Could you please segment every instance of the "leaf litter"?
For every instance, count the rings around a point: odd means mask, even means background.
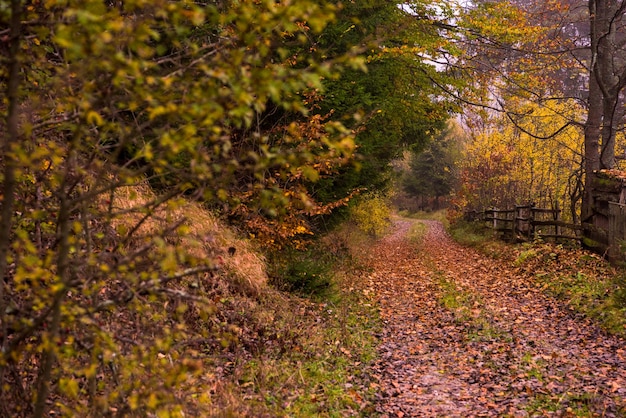
[[[539,416],[575,417],[626,417],[626,346],[623,339],[606,333],[583,316],[574,312],[563,303],[546,294],[540,286],[506,262],[489,258],[475,250],[460,246],[447,235],[439,221],[423,221],[429,229],[420,245],[405,238],[414,220],[398,220],[393,233],[384,238],[372,251],[370,261],[371,273],[367,279],[367,287],[377,296],[383,323],[379,357],[372,374],[379,388],[376,410],[383,417],[516,417]]]

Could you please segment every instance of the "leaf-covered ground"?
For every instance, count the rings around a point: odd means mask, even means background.
[[[492,416],[502,417],[551,416],[566,417],[591,416],[614,417],[626,416],[626,345],[623,339],[608,335],[582,316],[571,311],[565,304],[547,296],[537,284],[507,265],[452,242],[439,222],[425,221],[427,230],[421,244],[412,243],[406,238],[413,221],[403,220],[397,222],[395,231],[373,248],[368,288],[378,296],[384,325],[379,359],[373,374],[380,386],[377,410],[383,417],[469,417]]]

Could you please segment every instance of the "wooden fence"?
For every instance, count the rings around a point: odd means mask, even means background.
[[[547,209],[530,206],[517,206],[512,209],[502,209],[492,208],[479,212],[465,212],[465,220],[482,222],[499,234],[501,238],[510,241],[527,241],[539,238],[557,241],[562,240],[576,240],[582,242],[584,247],[590,249],[614,262],[621,262],[626,261],[626,204],[614,202],[608,202],[608,209],[605,216],[597,216],[596,224],[585,223],[583,225],[568,223],[561,220],[561,211],[557,209]]]
[[[506,240],[517,241],[531,240],[537,238],[560,240],[581,240],[582,226],[561,221],[561,209],[550,209],[540,208],[530,205],[516,206],[512,209],[501,209],[493,208],[480,212],[466,212],[466,219],[481,221],[498,233]]]
[[[512,209],[503,210],[494,208],[479,212],[466,212],[467,220],[481,221],[485,223],[507,239],[514,240],[526,240],[538,237],[558,239],[572,239],[579,240],[585,248],[592,250],[614,262],[626,263],[626,172],[615,172],[615,170],[601,170],[593,173],[592,177],[591,198],[591,205],[592,213],[584,220],[582,226],[563,222],[560,217],[560,209],[543,209],[534,207],[534,205],[518,206]]]

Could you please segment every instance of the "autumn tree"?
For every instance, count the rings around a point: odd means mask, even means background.
[[[316,193],[323,201],[335,199],[356,188],[375,190],[386,187],[390,179],[391,161],[401,155],[403,148],[411,145],[424,146],[443,127],[453,108],[452,103],[440,96],[436,85],[431,79],[443,80],[445,75],[439,73],[428,59],[428,55],[435,54],[440,42],[437,28],[429,17],[436,13],[433,2],[411,2],[414,9],[409,9],[409,3],[402,1],[403,7],[398,2],[374,1],[370,2],[349,2],[344,4],[336,22],[328,26],[319,39],[320,45],[333,54],[344,54],[354,48],[361,49],[367,58],[367,71],[347,70],[338,77],[325,80],[326,93],[319,105],[321,114],[332,113],[344,119],[338,119],[356,132],[357,160],[355,166],[348,166],[340,170],[339,175],[325,178],[316,187]],[[345,119],[346,115],[359,115],[356,120]]]
[[[592,216],[591,197],[593,171],[600,169],[613,168],[615,164],[615,136],[623,122],[623,75],[626,61],[623,56],[623,24],[624,4],[620,1],[563,1],[548,2],[479,2],[465,13],[463,34],[458,39],[470,46],[469,51],[474,51],[471,68],[496,79],[497,83],[489,82],[489,93],[469,101],[503,113],[515,124],[532,115],[517,112],[506,105],[506,96],[512,94],[550,109],[565,106],[584,106],[586,114],[554,127],[551,134],[556,135],[570,126],[576,126],[584,132],[585,155],[584,170],[585,191],[583,201],[583,222]],[[510,34],[498,33],[497,27],[503,19]],[[515,40],[510,35],[519,34],[521,29],[529,35]]]
[[[198,353],[219,343],[212,318],[216,309],[212,300],[193,292],[219,268],[219,256],[201,251],[206,240],[185,218],[181,208],[191,199],[278,216],[291,206],[304,213],[318,209],[304,185],[345,163],[354,148],[350,133],[339,123],[321,117],[299,120],[272,129],[256,129],[269,104],[302,115],[311,114],[307,92],[323,91],[323,79],[331,78],[340,65],[360,65],[354,57],[337,55],[327,61],[317,54],[294,57],[284,45],[302,45],[303,51],[333,17],[335,7],[307,1],[290,3],[261,2],[75,1],[38,1],[0,0],[0,87],[2,91],[0,133],[1,199],[0,226],[0,416],[92,415],[179,414],[191,403],[199,415],[210,403],[210,389],[203,387]]]
[[[463,150],[463,157],[459,160],[460,181],[455,197],[455,203],[458,208],[480,211],[488,207],[509,207],[531,203],[544,207],[562,207],[564,202],[571,203],[565,217],[575,221],[579,220],[579,208],[576,204],[580,199],[581,185],[576,174],[581,171],[583,162],[582,133],[577,127],[571,126],[560,133],[547,139],[540,139],[535,135],[524,133],[506,117],[494,118],[482,129],[473,129],[468,134],[469,138]],[[549,112],[544,108],[531,109],[536,118],[525,120],[522,129],[536,134],[549,133],[555,125],[563,124],[566,119],[576,117],[567,113],[584,110],[563,108],[556,112]],[[524,109],[518,109],[529,113],[531,104],[526,104]]]

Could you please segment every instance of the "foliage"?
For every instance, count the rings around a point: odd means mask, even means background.
[[[591,221],[594,215],[592,205],[592,172],[601,169],[610,169],[616,166],[616,153],[619,129],[624,119],[623,105],[625,82],[619,75],[624,73],[623,50],[617,46],[623,41],[624,22],[621,4],[605,0],[583,2],[557,1],[546,2],[533,1],[529,2],[480,1],[467,8],[459,10],[459,46],[464,50],[463,59],[454,62],[454,71],[472,73],[475,83],[470,94],[463,99],[468,103],[481,106],[483,116],[495,111],[503,114],[523,132],[530,132],[523,126],[535,117],[534,113],[517,111],[519,99],[532,102],[536,106],[553,109],[582,107],[582,111],[562,115],[564,120],[549,125],[538,137],[545,139],[554,137],[570,127],[576,127],[580,132],[584,158],[584,170],[578,169],[576,175],[581,185],[572,198],[572,207],[582,200],[581,214],[584,221]],[[503,20],[507,22],[506,26],[500,25]]]
[[[584,59],[579,54],[581,29],[577,27],[579,15],[565,2],[480,2],[459,11],[458,46],[464,51],[453,71],[472,74],[472,81],[465,90],[458,92],[459,98],[469,105],[464,108],[464,120],[472,137],[465,165],[460,168],[463,185],[457,194],[456,205],[460,209],[481,210],[490,206],[504,207],[519,203],[535,202],[539,205],[568,207],[568,218],[575,220],[579,217],[582,196],[584,139],[582,127],[586,110],[580,84],[584,78],[580,64]],[[500,24],[503,20],[507,22],[506,28]],[[572,54],[563,54],[567,49]]]
[[[313,196],[316,183],[321,179],[335,177],[339,168],[347,164],[354,149],[352,138],[342,126],[319,115],[312,115],[301,121],[293,121],[284,126],[274,126],[271,131],[271,138],[279,137],[278,146],[269,150],[280,160],[265,168],[265,173],[252,181],[253,187],[248,183],[241,192],[234,186],[235,193],[227,210],[229,218],[247,229],[256,240],[272,249],[279,249],[283,246],[293,245],[302,246],[309,235],[313,234],[312,220],[323,215],[327,215],[336,209],[345,206],[356,192],[350,192],[340,198],[322,203],[318,202]],[[338,135],[342,150],[338,150],[329,141],[329,136]],[[247,183],[251,180],[243,176]],[[306,100],[314,100],[311,96]],[[237,185],[242,182],[239,178]]]
[[[316,205],[306,185],[346,163],[355,147],[349,130],[321,116],[308,118],[310,99],[339,66],[359,67],[361,61],[351,56],[337,56],[325,61],[318,52],[291,57],[285,44],[311,48],[310,38],[333,19],[335,7],[314,2],[180,2],[131,0],[120,2],[50,0],[29,2],[16,0],[0,2],[2,117],[0,243],[0,415],[92,415],[204,415],[211,409],[212,393],[203,373],[202,352],[236,341],[237,332],[222,327],[212,289],[216,272],[239,259],[242,247],[236,239],[230,251],[216,244],[216,235],[185,213],[195,199],[246,219],[269,223],[288,211],[287,239],[307,229],[296,217],[327,210],[344,202]],[[235,274],[230,282],[244,294],[254,294],[262,287],[264,271],[251,269],[260,277]],[[277,108],[300,115],[300,120],[268,127],[259,122]]]
[[[582,163],[582,133],[575,128],[571,127],[548,139],[538,139],[537,135],[546,134],[552,126],[565,123],[568,114],[577,113],[578,109],[562,107],[556,108],[538,107],[528,102],[519,103],[518,111],[534,115],[522,124],[532,135],[520,132],[517,126],[506,119],[499,117],[487,117],[481,122],[485,125],[482,131],[473,131],[471,137],[464,150],[459,166],[461,180],[454,199],[457,210],[482,210],[489,207],[503,208],[531,202],[544,207],[566,206],[570,209],[566,214],[566,218],[577,219],[580,209],[580,175]]]
[[[374,193],[361,196],[350,208],[350,218],[355,222],[359,229],[374,236],[381,236],[386,230],[390,224],[391,209],[388,203],[388,199],[381,195]]]
[[[318,184],[316,196],[322,201],[335,200],[356,188],[379,190],[387,185],[390,179],[390,162],[402,152],[402,147],[408,145],[423,146],[445,123],[454,104],[439,95],[440,91],[432,79],[438,80],[442,83],[450,82],[443,73],[439,73],[426,57],[436,54],[440,41],[438,30],[431,19],[436,13],[434,3],[429,1],[403,2],[393,2],[376,0],[364,2],[345,2],[335,22],[329,25],[319,38],[320,45],[327,46],[330,51],[341,54],[358,47],[367,57],[367,72],[347,70],[340,77],[324,79],[327,92],[320,104],[320,113],[325,114],[332,111],[344,123],[355,131],[358,158],[357,165],[340,169],[338,175],[324,179]],[[346,120],[345,115],[359,115],[354,121]],[[415,9],[415,13],[407,13],[411,6]]]

